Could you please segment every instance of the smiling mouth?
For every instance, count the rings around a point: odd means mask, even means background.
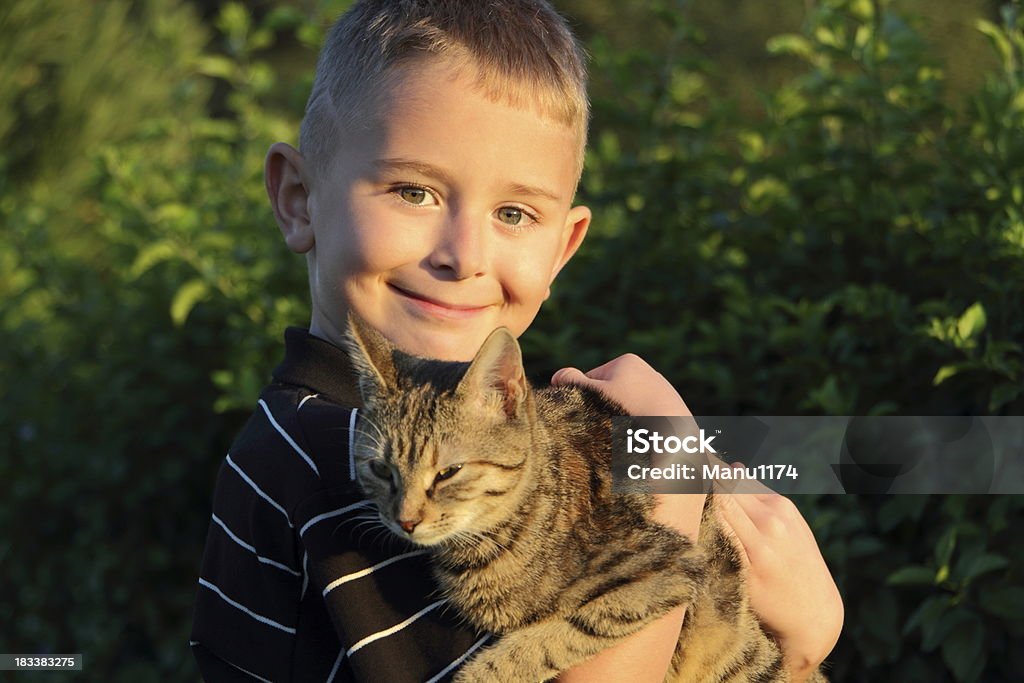
[[[482,312],[491,307],[490,303],[482,306],[454,304],[445,302],[402,288],[391,283],[387,283],[389,288],[403,298],[421,310],[446,317],[456,317],[461,318],[473,316]]]

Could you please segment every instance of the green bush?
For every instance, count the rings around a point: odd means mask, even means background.
[[[3,652],[85,652],[84,680],[195,680],[187,639],[214,472],[279,355],[282,328],[309,319],[304,263],[282,246],[262,189],[262,157],[272,140],[294,140],[313,58],[326,24],[347,2],[305,13],[289,5],[223,4],[208,30],[188,7],[173,0],[122,1],[76,10],[81,32],[67,32],[59,3],[12,2],[0,15],[0,222],[0,382],[0,477],[9,483],[0,516],[0,566],[9,589],[0,600]],[[1007,6],[1001,24],[978,22],[1001,61],[966,100],[948,104],[942,70],[912,24],[881,0],[821,0],[800,33],[773,38],[767,53],[800,65],[801,72],[763,97],[760,116],[738,113],[699,46],[701,32],[683,9],[656,2],[647,18],[659,50],[615,48],[597,34],[590,40],[595,118],[581,197],[596,213],[590,236],[524,341],[528,366],[540,377],[565,364],[592,367],[623,351],[639,352],[667,375],[699,414],[1021,414],[1024,410],[1024,138],[1024,32],[1015,5]],[[1024,499],[1016,496],[811,497],[800,499],[844,595],[848,621],[832,660],[835,681],[998,681],[1019,678],[1024,630]]]

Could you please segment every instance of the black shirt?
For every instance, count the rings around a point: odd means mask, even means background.
[[[299,328],[291,328],[285,333],[286,356],[221,466],[214,491],[213,511],[200,576],[190,643],[205,681],[385,681],[393,683],[447,680],[458,665],[487,643],[488,637],[459,625],[458,617],[437,591],[424,550],[407,545],[376,522],[376,509],[363,498],[354,480],[350,448],[360,403],[345,352]]]

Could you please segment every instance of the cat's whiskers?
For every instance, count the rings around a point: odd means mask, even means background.
[[[367,513],[350,516],[340,521],[335,528],[335,530],[339,529],[345,525],[354,522],[371,521],[378,522],[380,521],[379,514],[375,512],[371,513]]]
[[[372,451],[375,453],[382,451],[382,442],[375,435],[362,431],[358,427],[355,431],[358,438],[364,438],[368,441]]]
[[[355,533],[361,529],[368,530],[378,529],[384,525],[378,520],[374,520],[362,520],[351,529],[351,533]]]
[[[469,529],[463,529],[449,537],[461,543],[464,549],[476,552],[485,552],[488,557],[493,559],[503,553],[508,551],[508,548],[496,539],[481,532]]]
[[[376,432],[376,437],[378,437],[378,444],[381,441],[386,440],[386,437],[382,430],[374,422],[370,417],[364,414],[360,414],[360,418],[357,423],[357,432],[364,434],[368,437],[374,437],[370,434],[361,430],[361,425],[365,424],[373,428]]]

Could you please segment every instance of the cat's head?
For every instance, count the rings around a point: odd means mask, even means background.
[[[350,318],[346,342],[364,401],[354,440],[354,457],[357,479],[366,496],[376,503],[383,523],[396,534],[420,545],[469,544],[508,518],[519,504],[534,474],[531,457],[536,421],[534,400],[524,373],[519,346],[510,331],[501,327],[490,335],[470,364],[421,359],[398,351],[383,336],[357,319]]]

